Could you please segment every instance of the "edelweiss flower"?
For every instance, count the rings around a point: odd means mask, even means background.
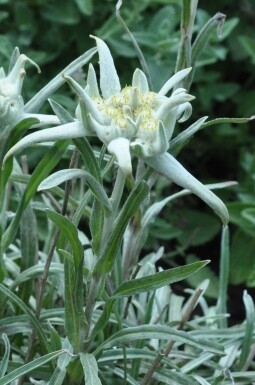
[[[23,99],[21,95],[21,91],[24,77],[26,73],[24,68],[27,61],[36,66],[39,73],[40,70],[36,63],[35,63],[26,56],[22,54],[20,56],[18,49],[15,49],[11,60],[10,67],[8,75],[6,75],[4,70],[1,66],[0,71],[0,122],[2,129],[7,126],[12,127],[22,119],[24,114],[24,104]]]
[[[85,91],[81,88],[79,84],[69,77],[64,77],[77,93],[81,102],[77,110],[77,117],[83,121],[84,126],[88,127],[107,145],[108,151],[116,156],[119,165],[126,175],[132,173],[130,147],[138,154],[146,158],[161,154],[167,151],[176,121],[183,115],[181,121],[185,121],[191,114],[191,107],[190,102],[194,97],[186,93],[185,89],[179,88],[174,91],[170,98],[166,97],[167,93],[190,72],[191,68],[186,69],[179,72],[171,78],[167,82],[158,93],[150,92],[145,74],[137,68],[133,74],[132,85],[121,88],[118,76],[108,47],[102,40],[95,37],[98,46],[100,65],[100,81],[101,95],[98,86],[94,68],[90,63]]]
[[[178,72],[167,81],[158,93],[150,92],[145,74],[139,68],[134,72],[131,86],[127,86],[122,89],[109,48],[101,39],[94,37],[96,41],[99,55],[100,77],[100,91],[98,85],[95,70],[90,63],[85,90],[69,76],[63,76],[79,96],[79,104],[76,111],[77,118],[74,122],[36,132],[23,138],[7,153],[6,157],[32,144],[40,142],[74,138],[95,135],[107,146],[108,151],[116,156],[119,166],[127,176],[132,172],[132,153],[143,159],[147,164],[172,181],[196,194],[217,212],[225,225],[228,221],[228,212],[223,202],[210,190],[190,174],[168,151],[176,121],[182,122],[188,119],[192,110],[190,102],[194,97],[186,93],[186,89],[178,88],[173,91],[170,97],[166,96],[168,92],[180,83],[189,73],[192,69],[188,68]],[[200,127],[205,120],[203,117],[196,125]]]
[[[24,78],[26,74],[25,69],[25,64],[28,62],[36,67],[39,73],[40,71],[39,66],[25,55],[19,53],[19,49],[15,48],[10,61],[9,70],[7,76],[2,66],[0,69],[0,132],[7,126],[10,130],[23,119],[29,117],[34,117],[39,118],[40,121],[48,124],[52,123],[59,124],[59,121],[56,116],[36,114],[29,114],[24,112],[24,102],[21,93]]]

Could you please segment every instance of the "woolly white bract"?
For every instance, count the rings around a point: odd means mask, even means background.
[[[25,68],[26,62],[34,65],[39,73],[41,72],[39,66],[32,60],[25,55],[20,53],[18,48],[15,48],[11,58],[7,75],[2,66],[0,69],[0,130],[4,130],[7,126],[10,132],[14,126],[24,119],[30,117],[37,118],[39,123],[35,125],[37,126],[53,124],[59,124],[59,121],[57,117],[53,115],[35,114],[25,112],[24,103],[23,98],[21,94],[24,78],[26,74]]]
[[[7,76],[2,66],[0,69],[0,120],[1,128],[5,128],[7,126],[11,128],[17,123],[24,118],[24,104],[23,99],[21,95],[21,91],[24,78],[26,73],[25,70],[25,64],[28,62],[36,66],[39,73],[40,70],[36,63],[35,63],[24,54],[20,55],[19,50],[16,48],[13,53],[10,64]]]

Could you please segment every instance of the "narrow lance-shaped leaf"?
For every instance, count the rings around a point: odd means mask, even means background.
[[[203,378],[197,375],[193,375],[194,378],[202,385],[211,385],[211,383],[210,383]]]
[[[8,367],[9,358],[10,352],[10,343],[8,337],[4,332],[1,336],[4,342],[5,348],[4,354],[1,360],[0,365],[0,379],[3,377]]]
[[[22,138],[21,137],[25,134],[25,132],[33,126],[37,125],[40,121],[38,118],[32,117],[27,117],[19,122],[13,129],[13,131],[10,140],[10,144],[13,145],[18,141]]]
[[[74,119],[68,111],[58,103],[55,101],[51,99],[48,99],[52,109],[57,117],[58,117],[61,124],[65,124],[70,123],[74,121]]]
[[[58,331],[54,328],[48,320],[47,324],[49,332],[50,340],[50,345],[52,349],[52,351],[59,350],[61,350],[62,346],[61,339],[61,337]]]
[[[21,224],[21,252],[22,258],[21,263],[22,271],[34,265],[38,250],[37,239],[38,232],[37,231],[37,224],[36,217],[32,208],[31,205],[28,205],[23,214]]]
[[[74,260],[75,271],[77,271],[81,259],[83,259],[84,252],[82,244],[78,236],[78,231],[74,224],[67,218],[60,214],[52,210],[48,209],[45,209],[46,213],[48,217],[52,220],[65,235],[66,238],[69,242],[73,252]]]
[[[65,329],[68,339],[72,345],[75,352],[77,352],[79,348],[80,342],[80,324],[79,313],[77,307],[74,288],[73,289],[74,283],[74,277],[76,276],[74,266],[73,259],[71,254],[64,250],[60,250],[60,252],[64,258],[65,283]]]
[[[193,379],[191,376],[187,376],[187,374],[184,374],[180,372],[169,371],[166,375],[162,374],[163,373],[155,372],[152,377],[160,383],[166,385],[171,385],[175,384],[182,385],[197,385],[199,384],[195,381]],[[207,383],[207,385],[212,385],[208,383]]]
[[[108,212],[111,212],[112,206],[102,185],[90,174],[84,170],[78,169],[72,168],[74,169],[69,169],[61,170],[51,175],[44,180],[39,186],[37,191],[40,191],[56,187],[60,184],[69,180],[77,178],[84,178],[94,195],[100,202]]]
[[[184,189],[180,191],[167,197],[160,201],[153,203],[145,212],[142,219],[141,224],[141,228],[144,230],[156,217],[168,203],[174,200],[190,194],[192,193],[192,192],[186,189]],[[227,188],[233,186],[234,186],[238,183],[234,181],[227,181],[227,182],[208,184],[204,185],[210,190],[217,189]]]
[[[45,352],[50,352],[50,347],[43,329],[41,325],[33,313],[29,308],[17,295],[13,293],[7,288],[4,285],[0,284],[0,292],[6,297],[19,306],[22,311],[26,314],[27,314],[32,324],[36,331],[41,344]],[[1,385],[1,381],[0,379],[0,383]]]
[[[209,20],[204,26],[197,36],[192,46],[192,66],[195,64],[199,57],[200,56],[207,45],[210,38],[212,34],[216,29],[217,27],[219,31],[222,27],[225,21],[226,17],[227,16],[223,14],[219,12],[218,12],[211,18]]]
[[[85,317],[83,309],[84,305],[84,292],[83,288],[84,274],[84,259],[83,257],[80,261],[77,272],[76,273],[74,285],[73,289],[74,293],[76,306],[79,318],[80,326],[80,328],[85,328]]]
[[[50,172],[56,165],[62,157],[65,150],[68,144],[69,143],[65,141],[60,143],[58,142],[50,149],[40,162],[33,173],[28,183],[18,207],[15,216],[7,229],[3,235],[2,242],[2,247],[4,251],[13,240],[19,227],[20,221],[23,211],[36,192],[38,187],[41,182]]]
[[[8,128],[3,131],[0,135],[0,166],[2,169],[2,162],[7,148],[12,146],[20,140],[20,139],[29,128],[33,125],[39,122],[39,120],[34,118],[28,118],[24,119],[20,122],[12,129],[11,134],[10,136],[8,133]],[[12,166],[13,162],[12,158],[9,158],[7,162],[4,165],[4,169],[0,171],[0,177],[2,180],[2,188],[4,187],[9,179],[10,175],[12,171]],[[7,145],[8,142],[8,147]]]
[[[201,55],[208,44],[210,38],[216,29],[219,33],[220,32],[225,21],[226,16],[222,13],[218,12],[211,18],[209,20],[204,26],[198,34],[191,48],[191,61],[192,71],[190,75],[186,80],[184,83],[184,87],[189,90],[193,78],[196,65],[197,62],[200,56]]]
[[[62,385],[66,375],[66,368],[73,357],[73,355],[69,353],[70,348],[69,346],[69,350],[67,346],[67,352],[59,356],[57,362],[57,366],[54,371],[52,375],[48,384],[49,385]],[[65,344],[66,343],[62,344],[65,345]],[[65,348],[65,346],[62,347]]]
[[[217,305],[217,314],[227,314],[227,295],[229,278],[230,262],[230,255],[229,234],[229,230],[228,226],[224,226],[222,230],[220,261],[220,266],[219,285],[219,289]],[[227,321],[226,317],[219,320],[219,324],[221,328],[227,328]]]
[[[70,139],[84,136],[88,133],[80,121],[74,121],[76,122],[68,123],[63,125],[45,129],[34,132],[28,135],[23,138],[12,147],[7,153],[4,158],[4,162],[11,156],[17,152],[22,150],[34,144],[42,142]]]
[[[7,317],[7,319],[3,319],[3,321],[7,321],[5,325],[1,325],[0,328],[0,332],[1,334],[4,333],[8,335],[9,336],[14,336],[18,334],[18,333],[25,334],[31,333],[31,326],[29,322],[28,320],[27,322],[27,317],[24,318],[23,314],[22,316],[16,316],[15,318],[15,322],[8,322],[10,321],[10,317]]]
[[[101,255],[94,269],[93,275],[99,275],[103,273],[109,273],[114,263],[116,255],[119,249],[120,244],[125,230],[128,222],[137,211],[141,204],[148,194],[149,190],[146,182],[142,181],[133,189],[128,198],[116,220],[115,226]]]
[[[17,287],[21,285],[22,283],[35,278],[36,277],[40,276],[43,272],[45,265],[44,263],[40,263],[30,267],[27,269],[23,271],[18,275],[17,276],[10,286],[11,289],[13,290]],[[55,274],[59,276],[64,272],[63,268],[63,264],[54,262],[52,262],[50,267],[50,271],[49,274]]]
[[[99,332],[103,330],[108,323],[110,317],[112,313],[112,309],[115,302],[115,299],[110,299],[106,302],[105,303],[104,308],[98,320],[96,321],[95,326],[94,326],[89,338],[90,341],[93,341],[95,337]]]
[[[98,367],[97,362],[94,355],[92,354],[84,353],[80,353],[80,360],[83,368],[85,380],[85,385],[102,385],[101,381],[98,376]]]
[[[89,173],[94,176],[94,178],[98,180],[101,184],[102,179],[101,178],[100,169],[96,158],[93,150],[85,136],[84,136],[77,139],[73,139],[73,141],[76,146],[80,152],[84,162],[86,168]]]
[[[35,265],[37,261],[38,249],[38,239],[37,222],[35,214],[32,207],[30,202],[23,213],[21,220],[20,232],[21,238],[21,257],[22,255],[21,264],[21,270],[23,271],[31,266]],[[32,282],[27,281],[21,288],[20,296],[26,304],[29,298],[32,291]]]
[[[103,228],[104,220],[104,211],[102,206],[100,202],[96,199],[94,199],[89,225],[92,238],[92,247],[95,254],[96,255],[98,255],[100,248],[101,241]]]
[[[203,129],[213,125],[224,124],[244,124],[249,122],[255,119],[255,115],[252,116],[248,118],[230,118],[226,117],[222,118],[218,118],[205,122],[201,127],[201,129]]]
[[[139,326],[133,327],[128,327],[121,330],[112,335],[111,337],[106,340],[93,352],[96,357],[100,352],[113,346],[118,346],[119,344],[128,343],[131,341],[145,339],[161,339],[177,341],[183,343],[205,350],[213,352],[219,354],[224,354],[224,350],[223,346],[218,343],[211,341],[206,340],[193,337],[188,333],[183,331],[177,330],[168,326],[156,325],[143,325]]]
[[[132,360],[141,359],[150,361],[154,361],[155,359],[155,351],[153,350],[144,349],[140,347],[126,347],[126,355],[128,359]],[[114,347],[104,352],[103,352],[98,361],[100,364],[100,366],[103,365],[111,364],[114,361],[120,360],[121,362],[123,359],[123,348],[120,348]],[[172,366],[168,359],[166,359],[163,357],[161,361],[172,368]]]
[[[58,367],[56,367],[51,377],[49,383],[48,381],[47,385],[62,385],[63,382],[65,378],[66,374],[66,369],[61,369]]]
[[[27,374],[35,369],[44,365],[48,362],[53,360],[59,356],[64,353],[66,353],[66,350],[62,350],[58,351],[47,354],[32,361],[24,365],[23,365],[4,376],[0,381],[0,385],[5,385],[9,384],[16,379]]]
[[[62,75],[64,73],[67,75],[72,75],[76,71],[81,68],[81,66],[87,63],[93,56],[96,52],[96,48],[92,48],[87,51],[76,59],[71,63],[55,77],[44,87],[26,103],[25,108],[25,112],[37,112],[46,100],[65,82]]]
[[[194,123],[184,131],[177,135],[174,139],[170,141],[169,150],[172,155],[176,156],[196,132],[201,128],[205,121],[208,117],[206,116],[201,118]]]
[[[121,284],[112,295],[111,299],[124,296],[129,296],[134,295],[138,293],[146,292],[150,290],[155,290],[164,286],[170,284],[180,281],[197,272],[204,266],[210,262],[208,261],[200,261],[194,263],[179,267],[166,270],[150,275],[140,278],[130,280]]]
[[[251,351],[253,342],[254,342],[254,337],[253,337],[255,326],[254,327],[255,314],[255,310],[254,303],[252,297],[248,294],[246,290],[245,290],[243,294],[243,301],[245,306],[246,316],[245,335],[242,344],[242,348],[240,357],[238,365],[238,368],[240,371],[245,370],[244,368],[247,360]]]
[[[195,194],[203,200],[207,204],[212,208],[221,219],[224,225],[228,224],[229,218],[228,211],[222,200],[218,197],[204,185],[193,176],[169,153],[165,153],[156,157],[150,158],[145,158],[144,160],[147,164],[166,177],[171,181],[182,187],[187,189]]]

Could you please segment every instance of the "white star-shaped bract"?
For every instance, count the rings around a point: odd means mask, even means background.
[[[121,88],[119,78],[109,49],[105,42],[98,38],[93,36],[96,41],[99,56],[100,78],[99,86],[94,68],[90,63],[87,79],[87,84],[84,90],[74,79],[68,76],[64,76],[67,81],[77,94],[79,101],[74,122],[38,131],[26,136],[10,149],[6,156],[12,155],[17,151],[36,143],[56,140],[77,138],[85,136],[96,136],[106,145],[109,152],[115,155],[119,166],[126,176],[132,173],[132,159],[133,155],[140,157],[145,163],[175,183],[189,190],[198,196],[210,206],[220,217],[223,223],[227,225],[229,218],[227,209],[224,204],[216,195],[193,176],[167,151],[171,140],[176,122],[182,122],[188,119],[192,111],[190,102],[194,97],[188,94],[184,88],[178,88],[178,84],[190,73],[190,68],[184,69],[173,75],[163,86],[157,94],[149,90],[148,83],[145,75],[140,69],[136,69],[133,75],[131,85]],[[174,89],[170,96],[166,95]]]

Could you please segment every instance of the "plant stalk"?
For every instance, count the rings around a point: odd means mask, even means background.
[[[36,306],[35,317],[39,320],[41,312],[43,297],[44,292],[50,267],[54,253],[60,233],[60,229],[56,229],[54,234],[53,239],[48,255],[40,282],[38,285],[38,291],[36,295]],[[36,333],[34,329],[33,330],[30,339],[24,363],[28,363],[32,357],[33,347],[36,341]],[[65,192],[63,204],[61,212],[62,215],[65,215],[66,213],[70,190],[71,185],[71,181],[67,181],[65,185]],[[78,152],[75,148],[68,168],[73,168],[75,164]],[[18,385],[23,385],[25,378],[25,376],[21,376],[18,381]]]

